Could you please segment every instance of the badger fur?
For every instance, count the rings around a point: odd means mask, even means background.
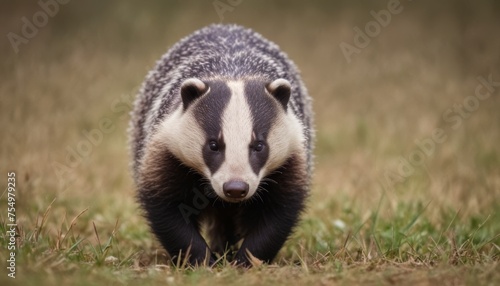
[[[277,46],[251,30],[235,25],[212,25],[197,31],[176,44],[158,61],[156,66],[147,76],[134,105],[130,126],[130,145],[134,177],[138,190],[138,199],[153,232],[174,260],[181,259],[193,265],[216,262],[220,255],[225,255],[239,265],[249,265],[252,256],[268,263],[275,257],[297,223],[308,195],[312,166],[312,115],[310,99],[295,66]]]

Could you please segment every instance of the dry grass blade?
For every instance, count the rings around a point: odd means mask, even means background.
[[[246,250],[246,255],[248,259],[252,266],[253,267],[257,268],[263,265],[263,261],[262,261],[257,258],[247,249]]]
[[[72,229],[75,224],[76,226],[76,222],[78,218],[86,212],[88,211],[88,208],[87,208],[82,211],[76,216],[73,218],[66,232],[62,238],[60,244],[61,246],[62,244],[68,235],[69,233]]]
[[[99,247],[101,253],[103,252],[102,247],[102,246],[99,236],[98,232],[95,225],[94,220],[92,223],[95,235],[96,236]]]
[[[42,231],[46,221],[47,221],[48,217],[48,215],[51,209],[54,202],[55,202],[56,198],[54,198],[45,211],[42,217],[42,219],[40,223],[40,226],[38,226],[38,216],[36,222],[37,224],[35,229],[35,233],[34,237],[36,243],[37,242],[39,238],[39,236]]]

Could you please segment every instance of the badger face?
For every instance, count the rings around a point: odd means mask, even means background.
[[[302,151],[304,138],[301,123],[287,107],[291,92],[290,83],[284,79],[277,79],[271,82],[258,79],[232,81],[214,80],[201,80],[192,78],[183,82],[180,90],[182,101],[182,106],[161,124],[156,141],[160,142],[185,164],[196,170],[206,178],[217,195],[224,200],[230,202],[238,202],[251,198],[261,187],[266,189],[261,180],[286,162],[290,156]]]

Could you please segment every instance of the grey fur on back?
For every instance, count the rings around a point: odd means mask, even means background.
[[[131,151],[133,155],[133,165],[134,177],[137,181],[137,174],[144,152],[144,147],[160,122],[180,106],[181,100],[179,89],[185,79],[194,77],[201,80],[214,78],[226,80],[252,78],[260,78],[270,82],[279,78],[286,78],[291,84],[292,90],[289,105],[291,111],[297,116],[304,126],[309,174],[312,167],[312,140],[313,135],[311,101],[301,80],[297,68],[277,46],[251,30],[235,25],[211,25],[195,32],[184,38],[172,47],[157,63],[155,68],[148,74],[135,102],[131,117],[129,132]]]

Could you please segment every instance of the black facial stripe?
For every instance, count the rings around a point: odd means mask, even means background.
[[[271,126],[277,115],[277,106],[273,99],[265,93],[265,88],[266,82],[257,80],[247,81],[245,85],[245,94],[248,105],[249,105],[252,116],[253,130],[256,136],[255,141],[251,142],[252,146],[261,140],[265,145],[262,151],[256,153],[251,147],[249,153],[250,164],[255,174],[258,174],[260,170],[265,164],[269,156],[269,145],[267,144],[267,140]]]
[[[202,152],[205,163],[208,167],[213,175],[222,164],[225,158],[224,149],[224,143],[219,136],[222,128],[222,116],[231,96],[231,92],[228,86],[222,81],[207,81],[206,83],[210,88],[210,92],[198,100],[200,101],[194,107],[194,116],[204,131],[207,139],[203,147]],[[219,151],[215,152],[211,150],[208,143],[210,140],[214,140],[218,142],[219,146]]]

